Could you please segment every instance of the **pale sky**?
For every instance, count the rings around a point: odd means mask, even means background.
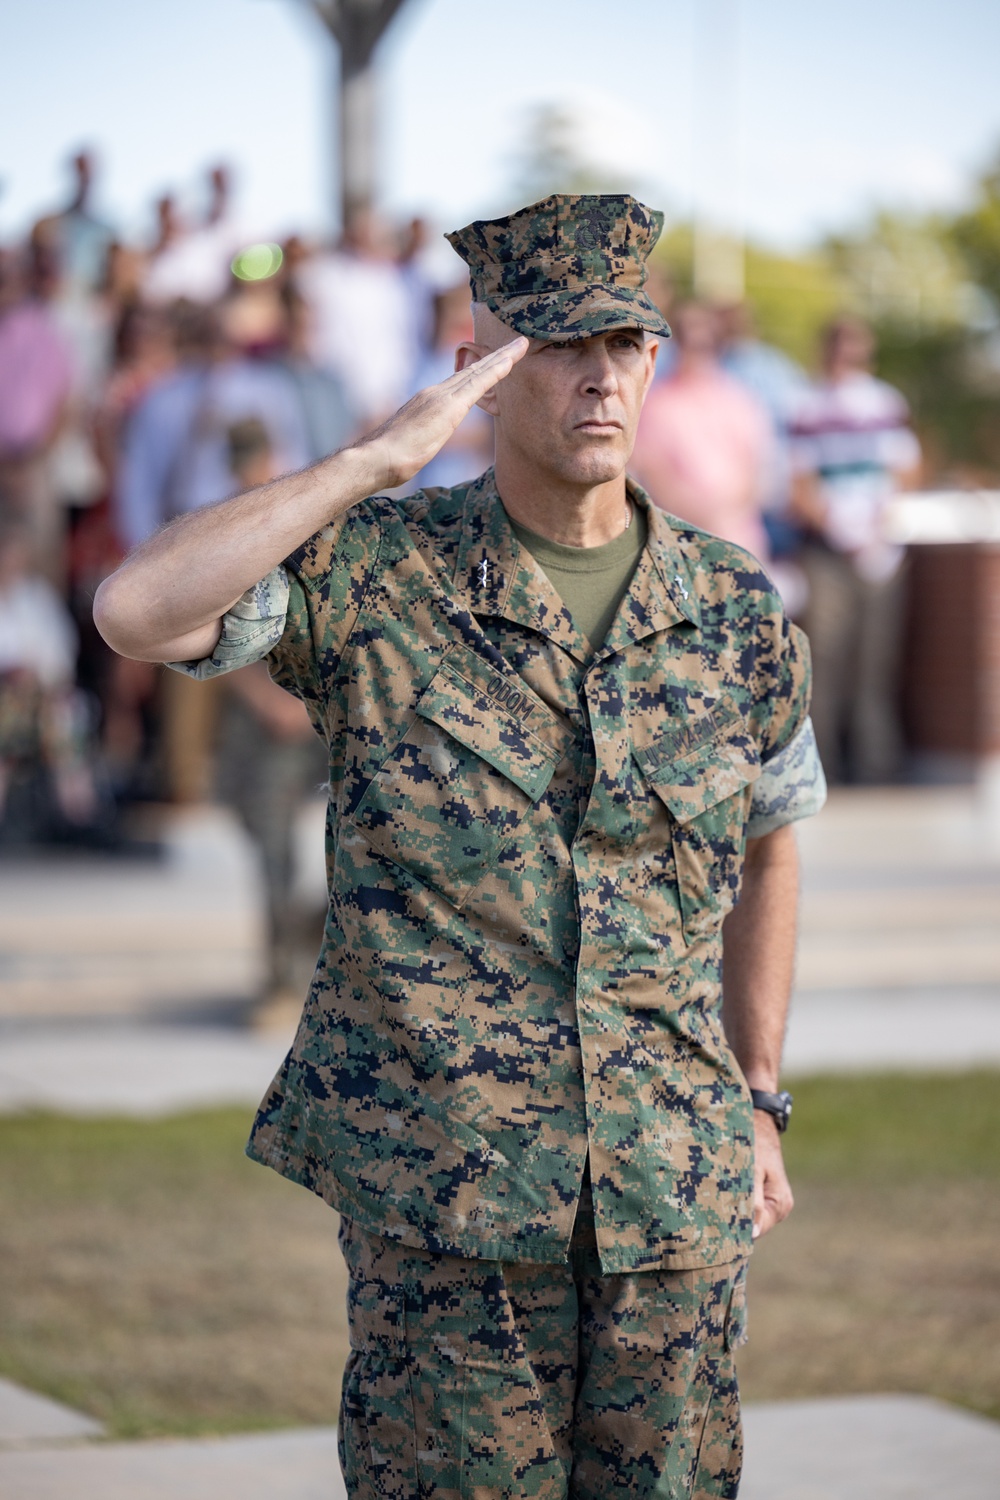
[[[774,246],[793,246],[861,220],[871,207],[953,207],[1000,141],[1000,4],[993,0],[514,0],[409,0],[382,53],[382,201],[393,212],[426,211],[445,228],[510,208],[517,153],[532,109],[546,103],[570,107],[593,154],[625,174],[634,190],[674,218],[690,215],[697,191],[723,215]],[[95,144],[103,163],[98,206],[127,231],[147,227],[152,196],[172,186],[190,199],[205,165],[221,157],[238,167],[240,221],[256,234],[321,230],[332,218],[336,60],[333,46],[300,0],[5,0],[0,15],[0,237],[10,237],[64,195],[66,153],[81,143]]]

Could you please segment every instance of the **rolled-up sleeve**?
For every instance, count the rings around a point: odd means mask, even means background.
[[[748,838],[761,837],[785,825],[813,815],[821,809],[826,799],[827,788],[811,720],[807,717],[792,739],[763,764],[761,775],[755,782],[746,833]]]
[[[262,580],[248,589],[224,616],[220,637],[210,657],[199,661],[165,663],[172,669],[196,680],[205,680],[219,676],[263,659],[281,640],[285,627],[290,591],[289,575],[284,565],[279,565]]]

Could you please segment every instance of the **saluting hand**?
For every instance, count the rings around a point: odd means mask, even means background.
[[[474,405],[507,374],[528,349],[529,339],[518,336],[440,383],[422,390],[379,427],[355,444],[356,448],[367,451],[379,474],[379,487],[392,488],[408,481],[438,453]]]

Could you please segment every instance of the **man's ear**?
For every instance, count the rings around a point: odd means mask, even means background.
[[[463,342],[457,346],[455,354],[455,367],[456,373],[474,364],[492,352],[488,345],[472,342]],[[478,407],[491,416],[496,416],[497,410],[494,387],[475,403]]]
[[[655,374],[656,360],[659,347],[659,340],[655,338],[647,338],[645,345],[647,357],[647,368],[643,396],[647,394]]]

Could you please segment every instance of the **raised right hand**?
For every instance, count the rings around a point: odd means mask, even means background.
[[[379,477],[377,488],[392,488],[405,483],[423,468],[441,449],[474,405],[494,386],[507,375],[529,347],[529,340],[521,335],[438,384],[422,390],[383,424],[353,446],[365,453]]]

